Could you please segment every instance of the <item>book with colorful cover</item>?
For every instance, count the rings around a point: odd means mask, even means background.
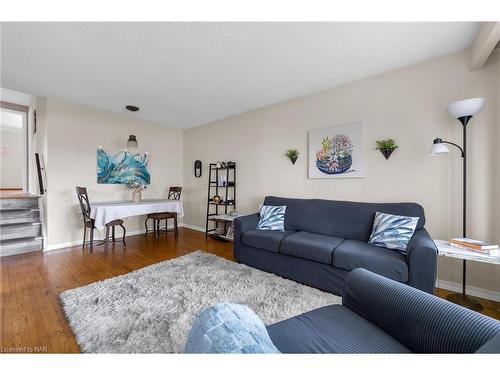
[[[498,245],[478,240],[471,239],[467,238],[452,238],[448,240],[452,246],[469,249],[477,251],[486,252],[490,250],[498,249]]]

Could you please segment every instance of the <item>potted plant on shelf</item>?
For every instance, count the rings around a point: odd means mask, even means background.
[[[398,148],[394,139],[388,138],[390,139],[384,139],[376,141],[377,146],[376,149],[381,151],[381,152],[387,160],[388,159],[395,149]]]
[[[146,189],[146,184],[140,180],[139,179],[135,179],[128,182],[127,185],[128,189],[133,190],[132,197],[133,202],[137,202],[135,203],[141,202],[142,198],[142,191]]]
[[[293,165],[296,161],[298,159],[299,153],[297,149],[288,149],[285,155],[289,158]]]

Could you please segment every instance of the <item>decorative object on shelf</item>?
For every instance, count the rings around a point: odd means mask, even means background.
[[[222,175],[218,176],[218,186],[221,187],[226,187],[228,185],[227,176],[228,175]]]
[[[194,173],[195,177],[200,178],[202,173],[202,162],[200,160],[196,160],[194,164]]]
[[[234,239],[234,224],[230,224],[228,228],[225,235],[229,241]]]
[[[289,158],[293,165],[294,165],[297,159],[298,159],[299,153],[297,149],[288,149],[285,155]]]
[[[236,210],[236,163],[231,161],[227,162],[218,162],[209,164],[208,179],[208,191],[207,195],[208,201],[206,219],[206,236],[210,235],[217,239],[228,240],[233,240],[227,236],[227,232],[233,218],[228,212]],[[222,216],[226,219],[221,219]]]
[[[237,210],[234,210],[230,211],[229,215],[233,217],[237,217],[238,216],[238,212]]]
[[[142,198],[142,191],[146,189],[147,185],[142,182],[141,180],[137,179],[136,180],[132,180],[128,183],[127,184],[128,189],[132,190],[133,191],[132,196],[132,201],[136,203],[141,202]]]
[[[309,178],[359,178],[363,176],[363,130],[364,126],[363,122],[357,122],[318,129],[309,130]]]
[[[390,138],[388,139],[384,139],[376,141],[377,146],[376,149],[381,151],[381,152],[387,160],[391,155],[396,148],[398,148],[394,139]]]
[[[144,184],[150,184],[149,159],[149,153],[141,153],[133,154],[127,151],[121,151],[113,155],[104,151],[100,146],[97,150],[97,180],[98,184],[127,184],[131,181],[139,180]]]
[[[465,249],[482,253],[488,253],[492,250],[496,250],[500,247],[496,244],[490,243],[484,241],[467,238],[450,238],[448,241],[451,246],[463,249]]]
[[[129,135],[126,146],[128,150],[137,150],[138,148],[138,143],[137,139],[135,135]]]
[[[467,238],[466,231],[466,220],[467,196],[466,192],[467,182],[467,155],[466,151],[467,147],[466,137],[466,133],[467,126],[472,117],[482,109],[485,102],[485,98],[471,98],[452,103],[448,107],[448,112],[451,117],[458,119],[462,126],[463,130],[463,145],[462,147],[455,143],[444,140],[440,138],[434,138],[430,153],[431,157],[432,156],[450,152],[446,144],[455,146],[460,152],[463,164],[463,172],[462,179],[463,184],[462,191],[463,195],[462,200],[462,228],[463,238]],[[482,305],[476,300],[466,295],[466,260],[463,258],[462,267],[462,293],[451,294],[446,298],[450,301],[459,304],[476,311],[482,310]]]

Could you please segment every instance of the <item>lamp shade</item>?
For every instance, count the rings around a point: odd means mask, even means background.
[[[472,116],[479,112],[482,108],[484,106],[485,100],[484,98],[471,98],[469,99],[461,100],[450,104],[448,107],[448,112],[452,117],[457,119],[461,117]]]
[[[440,155],[438,154],[448,153],[450,152],[448,147],[444,144],[440,138],[436,138],[435,140],[434,138],[433,144],[429,152],[429,155],[431,156]]]
[[[127,142],[127,148],[130,149],[137,149],[138,147],[138,142],[135,135],[129,135],[129,138]]]

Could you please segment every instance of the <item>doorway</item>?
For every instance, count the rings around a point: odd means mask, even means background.
[[[0,104],[0,190],[27,191],[28,183],[28,114],[29,107],[1,101]]]

